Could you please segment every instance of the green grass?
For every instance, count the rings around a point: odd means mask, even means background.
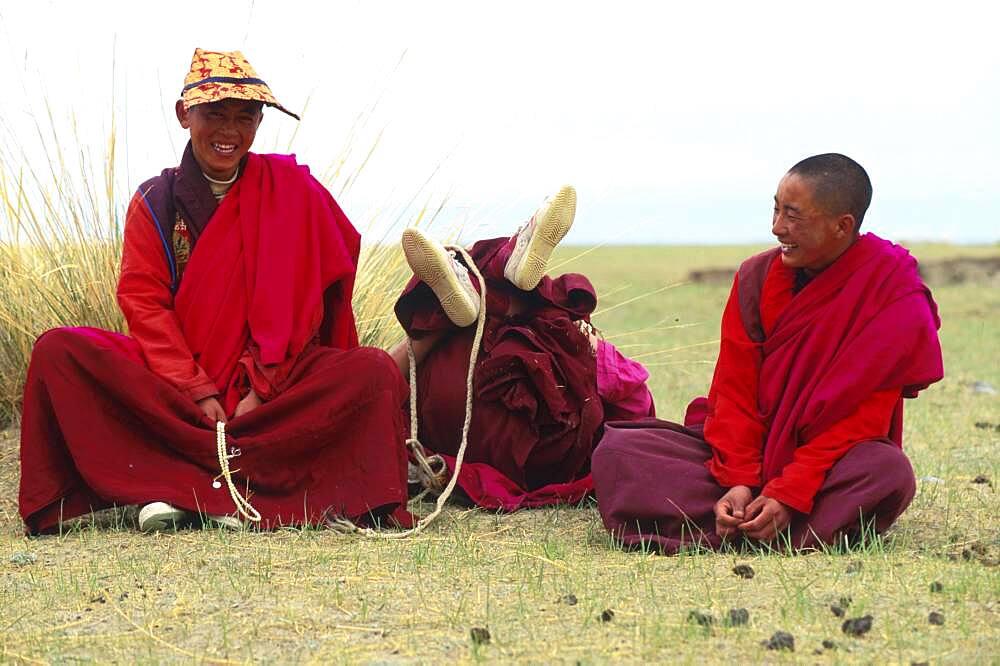
[[[765,553],[662,556],[617,550],[608,540],[593,505],[526,511],[506,516],[451,508],[426,533],[410,541],[386,543],[347,537],[323,530],[285,530],[266,534],[192,531],[150,536],[135,533],[117,513],[81,522],[65,535],[28,540],[21,535],[16,509],[16,442],[10,430],[0,447],[0,659],[12,661],[233,661],[314,662],[480,660],[587,663],[617,661],[887,663],[987,663],[1000,661],[1000,530],[996,519],[997,493],[992,485],[970,483],[978,474],[1000,483],[1000,431],[974,427],[976,422],[1000,423],[1000,396],[973,393],[968,385],[976,379],[1000,387],[998,314],[1000,295],[995,288],[959,284],[934,290],[941,307],[947,378],[908,406],[904,445],[921,479],[916,501],[888,537],[851,552],[788,557]],[[602,248],[580,257],[580,249],[565,248],[554,263],[589,275],[603,296],[595,323],[628,353],[648,362],[659,415],[678,420],[689,399],[707,390],[717,346],[719,319],[729,286],[691,283],[615,306],[682,280],[693,267],[734,267],[752,248]],[[847,638],[829,607],[845,595],[853,598],[847,616],[874,615],[874,627],[864,638]],[[959,254],[997,255],[997,248],[920,247],[916,255],[931,260]],[[795,653],[775,653],[759,645],[780,628],[795,635]],[[731,608],[747,608],[750,624],[728,629],[721,621]],[[717,622],[708,630],[686,620],[691,609],[712,614]],[[489,628],[491,643],[477,646],[469,637],[472,626]],[[735,563],[750,563],[757,575],[746,581],[730,572]],[[927,623],[931,610],[945,614],[943,627]],[[833,640],[838,647],[813,656],[823,640]],[[609,623],[599,619],[606,608],[615,612]],[[574,606],[562,600],[570,593],[579,600]],[[930,583],[941,582],[944,591],[931,592]]]

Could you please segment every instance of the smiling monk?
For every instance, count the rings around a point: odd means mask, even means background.
[[[361,238],[332,197],[294,156],[249,153],[266,105],[288,114],[240,52],[211,52],[197,49],[175,110],[179,123],[191,135],[180,164],[141,184],[126,213],[118,301],[128,324],[130,336],[89,328],[63,328],[44,333],[35,344],[25,389],[22,427],[20,511],[30,533],[54,529],[63,520],[112,505],[142,504],[138,523],[143,530],[160,530],[193,518],[196,511],[222,525],[237,526],[238,493],[249,500],[263,527],[320,522],[333,515],[371,521],[387,515],[408,524],[404,421],[399,406],[406,397],[406,384],[392,359],[382,350],[358,347],[351,302]],[[217,426],[227,424],[222,456],[230,456],[231,477],[222,474]]]
[[[903,248],[859,229],[872,195],[871,182],[862,166],[841,154],[823,154],[800,161],[781,179],[775,196],[772,230],[780,246],[746,260],[738,270],[723,317],[720,352],[708,398],[697,398],[688,408],[684,426],[663,421],[610,424],[593,457],[593,474],[601,514],[607,529],[627,544],[650,543],[669,553],[693,544],[712,548],[749,539],[804,549],[885,531],[908,506],[916,490],[913,470],[901,447],[903,402],[943,376],[937,307],[919,276],[915,259]]]

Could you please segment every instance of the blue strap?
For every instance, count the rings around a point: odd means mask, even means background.
[[[224,83],[248,85],[261,85],[267,87],[267,85],[262,79],[247,77],[230,77],[215,76],[205,78],[201,80],[190,83],[184,86],[182,90],[182,94],[192,88],[211,83]]]
[[[171,244],[164,236],[163,230],[157,217],[144,192],[138,191],[146,205],[149,212],[153,218],[154,224],[163,246],[171,276],[171,292],[176,293],[178,285],[176,266]]]

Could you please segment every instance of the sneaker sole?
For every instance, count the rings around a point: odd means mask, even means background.
[[[188,518],[187,512],[164,503],[153,503],[140,510],[138,523],[140,530],[144,532],[154,532],[174,530]]]
[[[403,233],[401,242],[407,262],[414,274],[429,286],[435,294],[442,308],[453,323],[461,327],[469,326],[476,321],[477,313],[476,306],[460,283],[451,268],[451,258],[443,248],[426,237],[418,229],[406,229]]]
[[[512,283],[521,290],[528,291],[534,289],[545,274],[548,262],[554,249],[567,234],[574,221],[576,204],[576,193],[573,187],[568,185],[562,187],[553,198],[541,219],[535,220],[536,228],[520,261],[513,272]]]

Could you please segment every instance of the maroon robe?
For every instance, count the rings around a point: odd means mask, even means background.
[[[164,501],[186,510],[229,515],[236,509],[224,483],[220,485],[214,426],[195,402],[194,392],[218,396],[229,414],[247,387],[241,359],[250,347],[264,368],[283,368],[268,401],[252,412],[231,420],[227,428],[234,481],[263,517],[262,527],[319,522],[333,514],[355,518],[393,514],[398,521],[407,523],[403,404],[407,388],[392,359],[382,350],[358,348],[350,305],[358,248],[358,235],[330,196],[292,157],[250,155],[242,175],[202,230],[174,297],[168,243],[157,244],[156,211],[138,192],[128,215],[119,296],[135,338],[95,329],[58,329],[42,335],[35,345],[26,383],[22,425],[20,511],[30,533],[53,529],[60,521],[108,506]]]
[[[584,276],[570,273],[554,280],[546,276],[532,292],[517,291],[502,275],[513,241],[503,238],[477,242],[469,252],[487,283],[487,318],[474,378],[474,407],[467,449],[458,484],[477,506],[506,510],[579,500],[593,488],[588,469],[596,435],[604,413],[597,387],[595,359],[587,338],[574,322],[587,318],[597,304],[594,289]],[[466,376],[475,327],[458,329],[447,318],[430,288],[414,277],[395,306],[397,318],[413,340],[432,332],[448,331],[447,335],[418,366],[419,439],[427,449],[443,455],[452,470],[460,442],[466,396]],[[525,313],[506,315],[512,296],[526,305]]]
[[[918,275],[916,261],[902,248],[867,233],[836,261],[802,289],[779,316],[765,338],[760,328],[760,308],[763,279],[775,257],[774,250],[750,259],[739,269],[741,313],[749,338],[759,342],[761,358],[757,399],[764,431],[758,487],[779,476],[798,447],[850,418],[871,396],[895,389],[908,399],[943,376],[936,305]],[[711,472],[713,448],[701,438],[705,414],[703,399],[693,402],[686,427],[664,422],[610,425],[594,455],[593,469],[599,505],[606,527],[626,543],[650,542],[671,553],[692,542],[715,548],[722,543],[715,533],[713,507],[726,490]],[[812,547],[858,531],[859,513],[881,532],[908,506],[916,487],[911,466],[902,451],[899,418],[888,420],[878,440],[857,443],[831,468],[808,515],[796,513],[791,526],[792,545],[798,548]]]

